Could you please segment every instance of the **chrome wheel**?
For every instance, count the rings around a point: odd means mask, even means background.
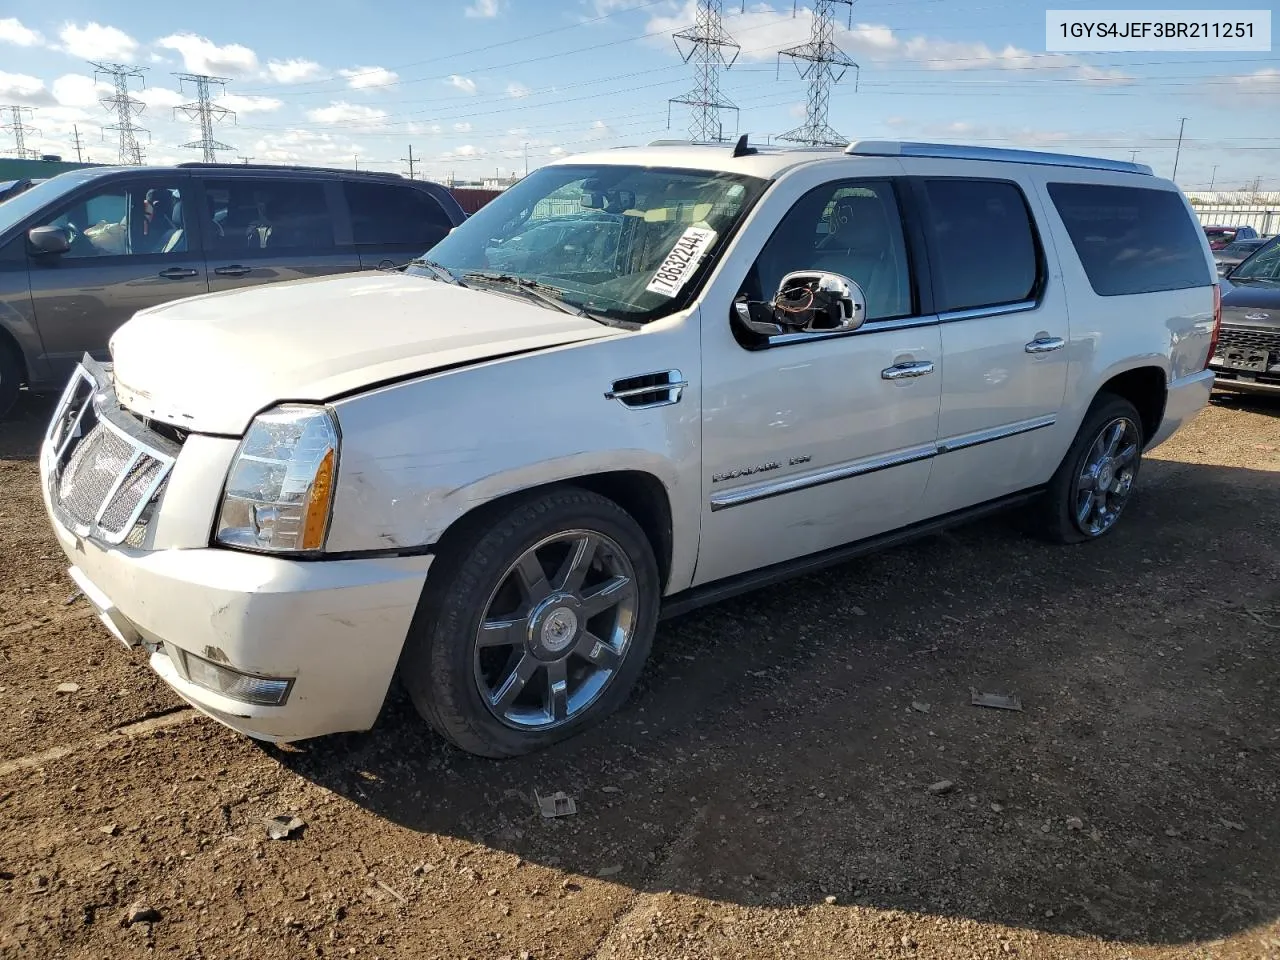
[[[1073,518],[1080,531],[1090,537],[1100,536],[1114,526],[1130,495],[1139,463],[1141,433],[1137,424],[1127,417],[1117,417],[1103,426],[1086,452],[1073,489]]]
[[[475,639],[473,669],[478,690],[491,713],[507,726],[528,731],[559,726],[592,705],[616,676],[635,634],[638,605],[635,570],[631,561],[616,541],[589,530],[569,530],[547,537],[529,549],[507,568],[486,604]]]

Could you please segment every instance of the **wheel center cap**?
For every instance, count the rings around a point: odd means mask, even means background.
[[[1097,485],[1104,490],[1109,488],[1115,480],[1115,468],[1113,463],[1109,459],[1099,466],[1097,477]]]
[[[566,607],[560,607],[552,610],[543,622],[540,629],[540,640],[543,647],[550,652],[555,653],[561,652],[574,641],[578,628],[578,617],[574,611]]]

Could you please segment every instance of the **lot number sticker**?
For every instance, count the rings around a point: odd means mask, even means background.
[[[689,227],[682,234],[645,289],[671,298],[678,294],[717,237],[717,231],[708,228]]]

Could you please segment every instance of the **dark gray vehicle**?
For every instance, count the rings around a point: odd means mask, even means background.
[[[1219,340],[1209,365],[1215,374],[1215,386],[1232,391],[1280,394],[1280,236],[1268,241],[1222,280],[1222,320]]]
[[[1229,275],[1231,270],[1245,260],[1256,250],[1268,242],[1266,238],[1252,238],[1234,241],[1221,249],[1213,251],[1213,255],[1219,277]]]
[[[423,254],[466,218],[460,206],[444,186],[397,175],[324,168],[186,163],[171,167],[100,167],[68,172],[33,186],[0,205],[0,417],[10,408],[21,383],[36,391],[59,390],[84,352],[106,361],[109,336],[138,310],[180,298],[265,283],[400,266]]]

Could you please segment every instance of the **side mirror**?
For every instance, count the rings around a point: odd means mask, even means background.
[[[67,253],[71,249],[68,234],[64,229],[52,226],[41,226],[30,229],[27,235],[28,241],[34,253],[40,255],[55,255]]]
[[[858,329],[866,321],[866,300],[860,285],[843,275],[820,271],[795,271],[784,276],[772,301],[762,303],[739,299],[734,302],[735,316],[740,324],[752,333],[768,337],[789,333],[806,332],[818,333],[849,332]]]

